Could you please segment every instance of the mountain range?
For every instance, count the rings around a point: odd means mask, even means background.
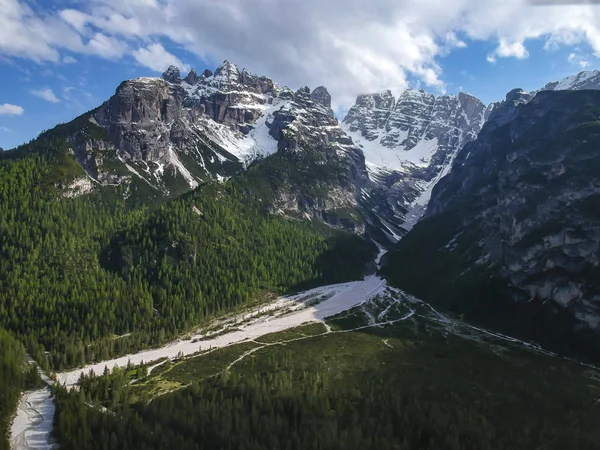
[[[74,131],[68,138],[77,159],[86,173],[65,185],[65,196],[84,194],[97,186],[120,185],[131,186],[131,194],[141,189],[143,197],[172,197],[191,189],[207,179],[223,181],[272,155],[304,161],[313,186],[309,189],[291,180],[298,174],[282,171],[278,180],[270,184],[266,207],[272,212],[288,216],[316,218],[332,225],[361,232],[367,229],[384,245],[396,241],[417,222],[424,212],[434,186],[450,169],[458,150],[475,138],[500,102],[485,105],[471,94],[434,96],[421,90],[406,90],[396,100],[390,91],[359,96],[342,121],[338,122],[331,108],[331,96],[323,85],[312,90],[306,87],[294,91],[263,76],[256,76],[226,60],[214,73],[207,69],[199,76],[193,68],[183,79],[177,67],[170,66],[160,78],[139,78],[122,82],[112,97],[98,108],[75,120],[86,125]],[[598,89],[598,73],[584,72],[576,76],[547,85],[541,90]],[[514,90],[507,98],[514,98],[520,90]],[[526,101],[534,92],[517,101]]]
[[[226,61],[214,71],[182,73],[172,65],[159,77],[125,80],[105,103],[13,150],[0,152],[0,342],[5,352],[0,352],[0,449],[57,442],[64,449],[187,448],[496,448],[596,448],[598,440],[598,364],[600,353],[600,72],[583,72],[530,92],[514,88],[503,100],[486,105],[468,93],[437,96],[415,89],[359,95],[344,118],[336,118],[326,87],[291,89]]]
[[[174,195],[193,188],[206,179],[224,180],[259,160],[274,154],[291,156],[297,150],[305,160],[312,159],[310,166],[338,166],[345,174],[337,175],[325,170],[322,179],[311,178],[311,184],[322,183],[327,195],[314,195],[289,182],[291,173],[280,181],[286,186],[270,186],[273,193],[269,207],[272,212],[318,218],[333,225],[361,231],[368,227],[383,243],[396,241],[420,217],[433,184],[447,172],[458,149],[477,135],[489,112],[479,100],[468,94],[436,97],[421,91],[407,90],[396,101],[389,91],[379,94],[361,95],[340,125],[331,111],[331,98],[325,87],[317,87],[312,92],[306,87],[294,92],[285,86],[281,88],[269,78],[256,76],[226,61],[213,73],[206,69],[199,77],[193,69],[183,80],[177,67],[169,67],[160,78],[139,78],[123,82],[112,97],[97,109],[79,119],[89,121],[98,134],[82,134],[76,131],[69,139],[86,176],[71,181],[67,188],[67,196],[89,192],[93,187],[92,180],[101,185],[144,183],[156,197]]]
[[[225,61],[213,72],[191,70],[184,78],[174,65],[157,78],[138,78],[122,82],[112,97],[95,109],[40,136],[65,141],[68,152],[60,175],[52,179],[61,196],[71,198],[117,191],[122,200],[132,206],[157,203],[177,197],[206,183],[228,181],[270,214],[320,223],[368,237],[381,247],[392,248],[383,271],[401,287],[424,298],[460,297],[460,302],[439,300],[461,313],[472,307],[474,317],[486,316],[484,303],[470,297],[461,288],[487,292],[479,284],[484,277],[497,281],[509,304],[524,304],[532,299],[551,306],[542,309],[571,313],[577,327],[598,328],[600,311],[594,275],[600,260],[596,246],[594,203],[596,194],[593,167],[583,155],[590,151],[596,107],[600,100],[587,91],[600,89],[600,72],[585,72],[547,85],[533,93],[514,88],[504,100],[486,105],[468,93],[436,96],[420,90],[405,90],[396,99],[390,91],[361,95],[340,122],[331,108],[332,99],[325,87],[291,89]],[[579,144],[564,139],[574,130],[584,130]]]

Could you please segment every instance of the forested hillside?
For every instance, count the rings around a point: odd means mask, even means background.
[[[494,341],[493,348],[482,345],[475,333],[468,340],[449,333],[438,322],[428,322],[425,310],[418,319],[380,327],[364,327],[365,321],[357,320],[359,311],[329,323],[335,329],[348,325],[342,332],[327,333],[323,324],[310,324],[190,358],[165,363],[148,374],[146,368],[123,368],[95,377],[82,376],[79,391],[57,390],[54,435],[63,450],[111,450],[179,448],[192,449],[445,449],[589,449],[597,447],[598,385],[594,372],[574,363],[505,346]],[[107,406],[113,414],[103,413],[89,404]]]
[[[0,325],[13,332],[42,364],[46,364],[44,351],[49,351],[49,364],[56,369],[163,342],[210,316],[236,306],[265,290],[279,293],[306,286],[360,278],[367,262],[374,257],[375,247],[358,237],[271,216],[230,185],[204,185],[194,192],[157,206],[139,206],[128,200],[126,187],[99,187],[90,194],[74,198],[63,197],[61,188],[83,171],[67,147],[64,126],[43,134],[37,141],[0,155]]]

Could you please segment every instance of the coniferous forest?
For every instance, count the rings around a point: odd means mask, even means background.
[[[367,262],[373,259],[376,249],[360,237],[270,215],[258,207],[231,184],[207,184],[179,198],[150,206],[140,206],[123,187],[108,187],[78,198],[63,198],[60,187],[83,171],[67,148],[61,127],[18,149],[0,156],[0,325],[13,332],[40,364],[57,370],[164,342],[220,312],[226,311],[265,291],[281,293],[317,285],[360,278]]]
[[[406,449],[586,449],[597,448],[598,431],[596,421],[600,415],[592,394],[598,389],[590,385],[580,365],[506,350],[501,356],[458,337],[447,337],[410,325],[323,336],[262,348],[231,367],[226,363],[239,357],[234,348],[167,364],[149,375],[143,369],[123,368],[97,376],[82,376],[78,393],[57,388],[54,436],[65,450],[92,450],[165,449]],[[149,382],[162,379],[172,390],[178,380],[186,385],[157,397],[148,394]],[[205,376],[203,367],[212,365],[212,360],[224,363],[213,375]],[[285,332],[268,341],[278,341]]]

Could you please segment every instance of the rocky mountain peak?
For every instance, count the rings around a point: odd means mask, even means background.
[[[181,83],[181,78],[179,68],[175,66],[172,65],[171,64],[161,76],[162,79],[166,81],[174,84],[178,84]]]
[[[282,151],[289,155],[300,155],[306,152],[325,152],[331,159],[340,154],[352,155],[352,175],[344,196],[358,204],[358,197],[349,196],[351,191],[359,196],[365,207],[387,223],[396,220],[395,225],[418,216],[411,213],[415,207],[423,208],[434,184],[449,171],[457,150],[476,136],[487,117],[497,117],[520,102],[526,102],[532,95],[519,90],[509,93],[507,101],[485,107],[477,98],[469,94],[437,96],[413,89],[402,92],[397,98],[388,90],[359,96],[339,128],[331,107],[331,96],[323,85],[312,90],[305,86],[294,92],[286,87],[279,88],[270,78],[256,75],[226,60],[214,72],[205,69],[200,76],[192,69],[182,81],[178,67],[170,66],[160,78],[141,78],[124,82],[113,97],[93,113],[93,118],[107,133],[122,158],[132,165],[134,160],[144,167],[132,166],[138,173],[150,173],[149,182],[159,186],[164,167],[174,168],[190,187],[210,175],[226,176],[225,166],[235,170],[256,158]],[[577,83],[594,77],[579,74]],[[390,235],[400,235],[403,231],[397,228]]]
[[[585,90],[587,89],[596,90],[600,89],[600,70],[595,70],[593,71],[583,71],[573,76],[567,77],[559,81],[556,81],[549,83],[541,89],[542,91],[555,90]]]
[[[214,79],[220,81],[224,83],[240,83],[240,72],[237,66],[226,59],[215,71],[214,75]]]
[[[531,96],[528,92],[520,88],[515,88],[507,93],[506,96],[505,101],[508,102],[512,102],[521,103],[530,100]]]
[[[377,109],[392,110],[395,105],[395,98],[390,90],[386,90],[379,93],[365,94],[359,95],[356,100],[355,106],[364,108],[373,109]]]
[[[275,88],[275,84],[270,78],[263,76],[258,76],[249,72],[245,67],[240,74],[239,83],[248,89],[260,94],[270,94],[274,92]]]
[[[328,91],[324,86],[320,86],[315,88],[311,94],[311,99],[316,102],[326,107],[331,107],[331,96]]]
[[[371,170],[387,172],[397,170],[403,171],[415,169],[420,172],[426,167],[437,166],[457,151],[466,140],[474,138],[482,125],[484,106],[482,102],[469,94],[436,97],[421,90],[407,89],[395,101],[390,91],[358,96],[356,103],[349,111],[343,122],[348,131],[356,142],[362,143],[367,161],[371,160]],[[416,148],[416,152],[409,153]]]
[[[240,74],[239,82],[243,85],[252,88],[257,89],[255,90],[260,91],[258,81],[258,76],[249,72],[244,68]]]
[[[484,121],[485,105],[470,94],[437,96],[415,89],[407,89],[395,100],[390,90],[357,96],[356,103],[348,112],[341,126],[364,153],[370,178],[378,184],[377,195],[380,199],[377,206],[384,216],[398,218],[397,222],[408,228],[422,215],[433,185],[449,171],[454,157],[463,145],[476,137]],[[390,229],[392,235],[400,235],[402,231]],[[375,198],[375,193],[369,193],[369,199]]]
[[[474,114],[480,114],[482,106],[485,108],[485,105],[476,97],[468,93],[460,92],[458,94],[458,99],[463,109],[467,115],[467,117],[473,117]]]
[[[600,263],[597,250],[600,239],[600,221],[597,213],[600,186],[592,182],[599,167],[597,122],[589,122],[590,117],[597,117],[600,104],[600,92],[586,89],[581,91],[541,92],[528,102],[519,103],[529,95],[520,90],[511,93],[490,120],[495,125],[502,110],[511,110],[511,114],[502,114],[504,127],[485,126],[477,138],[462,149],[452,170],[436,187],[427,211],[429,227],[445,239],[430,248],[432,253],[441,254],[450,266],[460,260],[464,266],[451,269],[440,265],[440,271],[455,270],[458,275],[452,278],[452,285],[461,286],[463,273],[470,280],[495,278],[501,280],[508,288],[506,300],[519,300],[525,304],[535,300],[548,309],[558,306],[568,309],[579,320],[594,328],[600,328],[600,291],[596,274]],[[416,270],[427,270],[427,254],[423,265]],[[427,239],[427,235],[415,235],[415,239]],[[484,296],[477,289],[477,301]],[[436,273],[427,273],[434,279]]]
[[[277,96],[281,99],[288,100],[294,100],[295,96],[294,92],[287,86],[283,86],[279,91]]]
[[[182,80],[190,85],[194,85],[198,82],[199,78],[199,77],[196,72],[195,69],[191,69],[191,70],[184,79],[185,80]]]
[[[304,99],[305,100],[310,100],[311,98],[310,96],[311,92],[309,87],[307,86],[303,86],[305,87],[301,87],[295,92],[295,96],[296,100]]]
[[[512,120],[517,110],[518,106],[529,102],[537,94],[533,93],[529,93],[520,88],[516,88],[507,93],[504,101],[494,103],[489,105],[484,115],[484,119],[486,120],[486,126],[495,127],[502,126]]]
[[[518,106],[528,103],[534,99],[540,94],[547,91],[586,90],[600,90],[600,72],[599,70],[581,72],[576,75],[567,77],[561,80],[551,82],[547,84],[539,90],[531,92],[527,92],[519,87],[508,92],[504,101],[495,102],[490,104],[486,109],[484,116],[485,121],[491,126],[502,126],[512,119]]]

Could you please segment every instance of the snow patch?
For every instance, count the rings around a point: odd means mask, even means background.
[[[408,231],[410,231],[426,212],[426,208],[431,198],[434,187],[444,177],[451,171],[456,157],[458,153],[458,150],[451,154],[450,160],[443,168],[437,176],[429,183],[426,186],[418,197],[409,205],[409,209],[407,213],[405,223],[401,226]]]
[[[351,131],[349,124],[341,123],[340,126],[352,139],[357,146],[362,149],[370,174],[375,173],[381,170],[390,170],[403,172],[412,167],[427,167],[431,161],[431,157],[438,151],[438,142],[437,138],[429,139],[421,139],[415,146],[408,150],[402,145],[390,148],[382,144],[378,135],[374,140],[368,140],[361,135],[360,131]],[[408,130],[398,130],[396,142],[403,142],[408,136]]]
[[[210,131],[206,134],[214,144],[218,145],[234,156],[243,163],[248,164],[255,159],[259,157],[264,157],[276,153],[278,141],[273,138],[269,133],[269,124],[275,112],[287,106],[292,102],[288,100],[282,101],[274,98],[274,104],[267,106],[261,106],[263,113],[254,124],[252,130],[245,136],[240,137],[239,133],[234,132],[228,127],[210,120]],[[221,161],[226,160],[222,155],[217,155]]]
[[[156,186],[151,183],[136,170],[133,167],[126,163],[121,159],[127,169],[128,170],[135,175],[144,181],[153,188],[157,190],[159,189]]]
[[[268,107],[260,118],[256,122],[254,127],[243,141],[240,142],[239,146],[242,158],[249,159],[247,158],[264,157],[276,153],[277,149],[278,141],[270,135],[269,121],[271,120],[275,112],[288,107],[292,101],[286,100],[274,104]]]
[[[568,90],[577,89],[585,84],[595,78],[600,78],[600,71],[584,71],[576,75],[567,77],[559,81],[557,85],[552,90]]]

